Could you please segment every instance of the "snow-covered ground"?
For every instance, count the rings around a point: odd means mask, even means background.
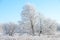
[[[57,33],[55,34],[57,35],[42,35],[42,34],[39,36],[34,36],[25,34],[20,36],[16,36],[18,35],[14,36],[16,35],[12,36],[8,36],[4,35],[6,36],[0,35],[0,40],[60,40],[60,32],[59,32]]]

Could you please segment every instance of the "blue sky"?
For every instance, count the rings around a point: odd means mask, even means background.
[[[44,15],[44,16],[52,19],[55,20],[59,23],[60,23],[60,0],[0,0],[0,23],[4,23],[13,22],[17,23],[20,19],[21,21],[21,15],[20,14],[24,5],[28,3],[27,2],[31,3],[31,4],[35,5],[35,6],[38,11],[39,12]]]

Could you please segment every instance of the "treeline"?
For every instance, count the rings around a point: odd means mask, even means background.
[[[40,36],[40,34],[51,35],[55,34],[55,33],[57,30],[57,25],[56,21],[49,19],[46,18],[36,11],[34,7],[32,5],[28,4],[24,6],[22,11],[21,14],[22,20],[18,22],[18,24],[13,23],[9,23],[5,24],[2,25],[3,33],[7,35],[12,36],[16,33],[18,33],[19,35],[26,34],[24,33],[35,36],[36,35]]]

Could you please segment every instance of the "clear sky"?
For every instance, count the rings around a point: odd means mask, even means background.
[[[0,23],[6,23],[11,22],[15,22],[15,23],[19,21],[20,19],[21,21],[21,15],[20,14],[24,5],[28,2],[34,5],[35,5],[35,6],[38,11],[39,12],[44,15],[44,16],[52,19],[58,21],[56,22],[60,23],[60,0],[0,0]]]

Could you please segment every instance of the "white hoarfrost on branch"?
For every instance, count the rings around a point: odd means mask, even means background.
[[[17,26],[15,25],[17,24],[11,23],[6,23],[8,24],[3,24],[3,31],[6,35],[13,36],[14,33]]]
[[[3,27],[2,26],[3,30],[4,33],[10,35],[8,36],[12,36],[15,35],[13,36],[17,35],[21,35],[25,34],[37,36],[37,35],[40,36],[40,34],[44,34],[49,35],[55,34],[56,30],[57,30],[57,26],[56,21],[50,20],[52,19],[47,19],[39,13],[38,13],[36,9],[35,11],[35,9],[32,5],[28,4],[24,6],[22,11],[21,14],[22,20],[18,22],[20,23],[18,25],[14,23],[7,23],[6,25],[6,23],[2,25]]]
[[[23,24],[25,31],[25,32],[29,33],[33,35],[37,35],[35,34],[39,35],[40,29],[40,24],[39,20],[40,22],[39,15],[36,11],[34,7],[29,4],[28,4],[24,6],[22,13],[22,19],[24,24]]]
[[[21,14],[22,16],[22,21],[20,23],[20,27],[22,31],[20,32],[25,33],[34,35],[47,34],[56,34],[53,32],[55,32],[57,27],[56,22],[50,19],[47,19],[35,10],[35,9],[32,5],[28,4],[24,6]]]
[[[45,19],[43,22],[42,28],[43,26],[42,33],[42,34],[46,34],[50,35],[55,34],[55,33],[57,30],[57,26],[56,21],[54,21],[50,19]]]

